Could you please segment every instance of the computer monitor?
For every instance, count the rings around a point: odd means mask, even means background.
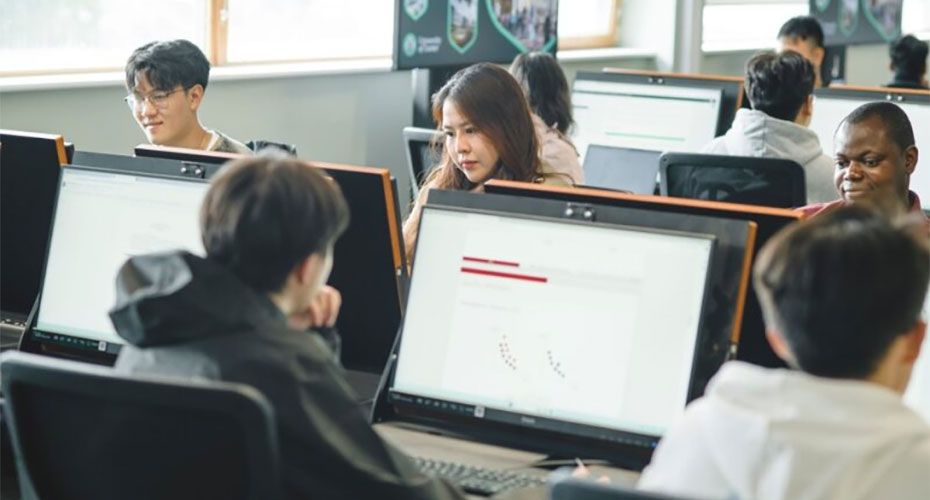
[[[492,180],[485,185],[485,193],[557,200],[565,202],[597,204],[621,208],[636,208],[685,214],[727,218],[755,222],[758,227],[752,254],[756,256],[764,244],[779,231],[790,224],[799,221],[803,216],[800,211],[778,208],[668,197],[634,195],[594,189],[564,188],[506,181]],[[765,327],[760,306],[753,287],[749,286],[747,291],[746,302],[738,335],[736,359],[767,367],[786,367],[785,363],[774,353],[765,336]]]
[[[0,275],[2,282],[0,289],[0,320],[6,325],[14,325],[19,334],[36,300],[41,280],[43,261],[47,249],[55,195],[62,164],[67,163],[65,144],[62,136],[7,130],[0,130],[0,248]]]
[[[930,209],[930,91],[882,88],[856,87],[826,87],[815,91],[815,100],[810,128],[818,135],[822,147],[827,156],[833,156],[834,134],[841,121],[851,112],[862,104],[875,101],[890,101],[901,107],[908,116],[912,126],[919,154],[918,165],[910,179],[910,189],[919,195],[923,209]]]
[[[346,199],[351,216],[350,225],[335,245],[333,269],[328,283],[342,293],[343,303],[336,325],[342,337],[342,362],[345,367],[355,370],[379,373],[383,370],[400,323],[407,277],[396,183],[388,169],[310,161],[310,166],[319,168],[339,185]],[[226,161],[247,157],[242,155],[146,145],[139,145],[135,151],[137,156],[152,157],[200,163],[212,163],[221,167]]]
[[[396,413],[482,438],[518,439],[522,447],[610,459],[633,466],[643,464],[661,435],[684,410],[689,396],[715,239],[711,235],[666,231],[567,219],[426,205],[423,211],[404,322],[385,397]],[[636,449],[630,457],[625,446]],[[671,309],[681,314],[664,314]]]
[[[745,91],[744,78],[740,76],[731,76],[696,74],[674,73],[606,67],[601,71],[608,74],[617,75],[628,81],[662,85],[680,85],[722,89],[722,97],[720,109],[720,119],[718,123],[716,135],[723,135],[730,127],[738,110],[742,108],[752,108]]]
[[[404,127],[403,131],[408,167],[408,172],[410,177],[412,198],[416,198],[420,186],[432,169],[440,162],[443,143],[439,138],[440,133],[434,129],[414,127]]]
[[[733,350],[740,337],[757,227],[756,222],[724,217],[678,213],[654,208],[647,205],[640,207],[616,207],[593,200],[589,202],[576,202],[506,194],[484,193],[480,194],[453,190],[431,190],[428,199],[429,205],[559,218],[570,218],[608,224],[713,235],[717,241],[709,277],[707,301],[703,310],[701,341],[696,357],[697,361],[692,379],[692,392],[689,397],[698,397],[703,394],[706,383],[717,371]]]
[[[728,77],[703,77],[634,71],[606,70],[601,73],[579,72],[573,84],[572,102],[575,122],[573,141],[583,157],[589,144],[593,144],[673,152],[698,152],[715,137],[724,133],[731,125],[735,109],[739,106],[741,82]]]
[[[115,278],[120,267],[128,257],[152,252],[182,249],[203,255],[198,216],[208,185],[204,180],[68,166],[61,173],[37,312],[25,334],[22,345],[23,350],[102,363],[113,363],[122,341],[115,332],[107,313],[115,304]]]
[[[82,151],[77,151],[71,164],[130,172],[146,173],[169,176],[175,176],[195,178],[210,178],[223,166],[213,163],[200,163],[183,160],[141,156],[132,156]]]
[[[657,151],[607,146],[592,144],[588,146],[583,165],[585,186],[625,191],[637,194],[655,194],[659,170],[659,158],[662,153]]]
[[[381,374],[388,358],[401,321],[407,282],[407,270],[399,211],[396,182],[387,169],[344,165],[310,161],[311,165],[321,169],[339,185],[346,199],[351,216],[350,225],[334,246],[333,268],[328,283],[340,291],[343,299],[342,306],[336,325],[342,337],[342,362],[347,368]]]

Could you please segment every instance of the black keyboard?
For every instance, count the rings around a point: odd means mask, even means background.
[[[467,493],[488,496],[512,489],[546,485],[546,477],[523,474],[505,470],[493,469],[476,466],[421,457],[415,457],[414,460],[419,469],[428,476],[441,477],[456,485]]]

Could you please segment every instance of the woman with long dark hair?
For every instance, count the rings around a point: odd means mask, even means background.
[[[432,114],[443,135],[443,148],[441,161],[424,182],[411,213],[404,226],[404,237],[408,256],[412,256],[422,207],[430,188],[481,191],[484,183],[491,179],[499,179],[559,185],[572,185],[571,178],[550,168],[540,158],[539,146],[530,111],[519,84],[507,71],[493,64],[480,63],[466,68],[456,73],[432,98]]]
[[[563,173],[569,176],[575,184],[583,184],[583,172],[578,159],[578,152],[569,138],[569,133],[574,123],[572,112],[571,97],[567,80],[560,66],[551,54],[543,52],[531,52],[516,56],[510,68],[510,72],[521,85],[532,113],[532,118],[541,150],[541,157],[554,171]]]

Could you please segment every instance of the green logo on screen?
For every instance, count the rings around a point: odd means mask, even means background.
[[[417,52],[417,37],[414,33],[409,33],[404,36],[402,46],[403,51],[406,57],[413,57]]]
[[[429,4],[429,0],[404,0],[404,9],[407,15],[414,21],[419,20],[427,11]]]

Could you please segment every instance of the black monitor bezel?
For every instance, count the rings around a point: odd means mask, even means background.
[[[907,104],[930,105],[930,90],[923,91],[881,87],[859,87],[838,86],[818,88],[814,90],[815,101],[814,105],[816,109],[816,99],[820,97],[827,98],[872,102],[877,101],[885,101],[897,104]]]
[[[44,257],[39,293],[35,305],[28,318],[20,343],[19,350],[39,354],[68,359],[72,359],[104,365],[113,365],[123,344],[107,342],[105,351],[96,350],[90,346],[95,343],[99,346],[101,342],[69,334],[35,329],[42,302],[42,292],[45,287],[52,240],[56,225],[61,188],[67,172],[72,170],[174,181],[207,184],[206,180],[196,177],[163,175],[129,169],[113,169],[69,164],[64,166],[56,189],[52,220],[50,224],[49,244]]]
[[[512,417],[510,422],[495,421],[468,415],[460,410],[475,407],[454,402],[422,397],[431,406],[436,402],[435,409],[428,409],[423,402],[403,401],[404,393],[393,393],[393,384],[403,336],[404,323],[402,321],[390,361],[384,373],[372,413],[373,422],[396,421],[405,424],[482,441],[549,453],[603,459],[627,467],[638,469],[646,466],[660,437],[581,424],[567,423],[570,427],[584,431],[589,436],[580,436],[538,427],[538,422],[548,426],[551,422],[536,416],[495,410]],[[702,310],[707,306],[714,256],[717,249],[716,237],[710,234],[679,231],[561,218],[524,212],[518,213],[426,203],[423,210],[439,210],[490,215],[502,217],[619,229],[643,233],[685,235],[709,240],[711,244],[704,283]],[[691,394],[698,366],[699,350],[695,349],[689,382],[688,401],[692,400]],[[705,333],[703,314],[698,323],[695,345],[700,345]],[[409,282],[407,302],[414,283],[416,253],[414,256]],[[594,433],[601,433],[600,438],[594,437]]]

